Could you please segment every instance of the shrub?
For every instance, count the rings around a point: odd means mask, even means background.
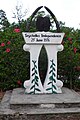
[[[6,90],[7,89],[12,89],[16,87],[20,87],[23,86],[23,82],[27,79],[29,79],[30,64],[29,62],[30,60],[29,53],[24,51],[23,49],[23,45],[25,44],[24,40],[22,36],[22,31],[26,31],[25,28],[26,25],[24,24],[27,22],[23,21],[22,22],[20,30],[18,26],[16,29],[15,25],[12,25],[12,26],[8,28],[3,31],[0,31],[0,89]],[[64,84],[67,79],[67,82],[71,88],[73,87],[80,74],[80,31],[78,30],[75,31],[74,29],[65,27],[62,27],[61,29],[65,34],[65,36],[62,43],[64,45],[64,49],[62,52],[58,52],[58,75],[60,79],[64,80]],[[40,54],[39,59],[41,61],[39,66],[40,74],[41,74],[40,76],[43,84],[44,80],[45,76],[46,76],[46,72],[43,71],[47,71],[47,67],[48,61],[47,55],[45,50],[44,47],[43,47]],[[35,30],[33,29],[35,28],[31,27],[31,31]],[[44,64],[41,68],[41,64],[43,64],[43,62]],[[44,58],[46,62],[44,63],[44,62]]]
[[[23,82],[25,81],[23,80],[29,79],[29,53],[26,53],[23,49],[24,40],[22,36],[22,33],[20,29],[16,29],[8,28],[8,29],[2,32],[0,32],[0,57],[1,55],[0,60],[0,88],[4,90],[8,89],[12,89],[16,87],[22,86]],[[20,84],[20,80],[21,82],[22,84]]]
[[[58,53],[58,73],[59,77],[60,77],[64,80],[64,84],[67,79],[67,83],[69,83],[69,87],[72,88],[74,87],[75,83],[78,78],[80,74],[80,69],[77,70],[78,67],[79,69],[80,63],[80,42],[79,38],[80,34],[79,36],[79,31],[76,30],[76,31],[71,30],[70,32],[69,30],[69,33],[65,35],[65,36],[62,43],[64,46],[64,50],[62,52]],[[70,30],[70,28],[68,29]],[[66,31],[65,32],[66,34]]]

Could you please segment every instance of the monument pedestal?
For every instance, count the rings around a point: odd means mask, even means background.
[[[52,109],[52,110],[60,108],[73,108],[80,107],[80,95],[78,94],[74,91],[67,88],[64,88],[63,86],[62,90],[62,94],[37,94],[39,95],[35,94],[34,95],[26,94],[24,93],[24,89],[20,88],[14,89],[12,93],[12,95],[10,101],[10,108],[12,109],[16,109],[16,108],[21,110],[24,109],[28,110],[29,109]]]
[[[12,119],[13,120],[23,120],[21,119],[27,120],[25,119],[32,120],[39,120],[43,119],[45,120],[47,119],[54,120],[52,119],[57,120],[68,120],[69,118],[74,120],[80,118],[80,95],[73,90],[68,89],[63,87],[62,90],[62,94],[32,94],[34,95],[26,94],[25,95],[24,90],[23,88],[19,88],[15,89],[12,91],[7,91],[4,96],[1,102],[0,107],[0,120]],[[66,115],[66,119],[65,117]]]

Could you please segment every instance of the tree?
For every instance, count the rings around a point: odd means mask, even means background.
[[[20,25],[23,18],[26,16],[27,11],[26,9],[23,13],[22,11],[23,7],[22,5],[16,5],[15,10],[15,12],[13,12],[13,16],[14,14],[13,18],[17,19],[19,24]]]
[[[8,27],[9,27],[10,24],[6,16],[6,13],[2,10],[0,10],[0,30],[4,29]]]

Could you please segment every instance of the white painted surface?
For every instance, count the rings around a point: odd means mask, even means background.
[[[27,81],[24,82],[24,86],[26,89],[26,91],[24,92],[31,94],[49,93],[62,93],[61,88],[63,85],[62,81],[58,80],[57,79],[57,53],[58,51],[62,51],[63,49],[63,45],[61,45],[62,40],[64,36],[64,33],[59,33],[43,32],[37,32],[31,33],[23,32],[23,36],[25,41],[25,46],[24,44],[23,48],[25,51],[29,51],[30,53],[30,81],[27,82]],[[38,60],[41,49],[43,45],[44,44],[48,57],[48,68],[45,80],[44,85],[42,85],[39,74],[38,65]]]

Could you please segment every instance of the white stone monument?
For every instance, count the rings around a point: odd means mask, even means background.
[[[63,86],[63,82],[57,79],[57,53],[58,51],[62,51],[63,49],[63,45],[61,43],[63,39],[64,35],[64,33],[60,33],[44,32],[24,32],[22,33],[25,41],[25,46],[24,44],[23,48],[25,51],[29,51],[30,53],[30,80],[27,80],[24,82],[25,92],[29,94],[34,94],[51,93],[62,93],[61,88]],[[48,67],[46,77],[44,83],[44,85],[42,85],[39,74],[38,65],[38,61],[40,52],[43,45],[44,45],[45,48],[48,56]]]

